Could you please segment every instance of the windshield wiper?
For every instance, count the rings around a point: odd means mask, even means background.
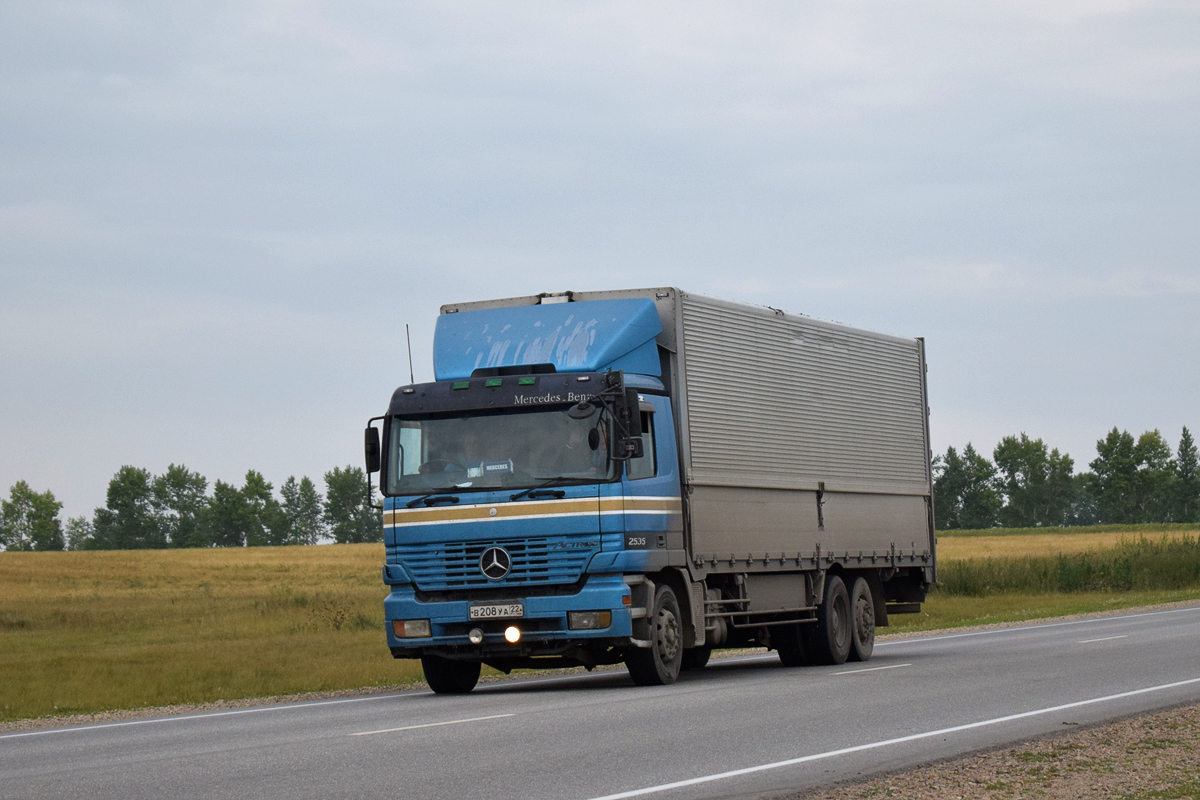
[[[557,485],[568,485],[578,483],[580,479],[568,478],[553,478],[539,485],[523,490],[510,496],[510,501],[514,501],[528,495],[532,499],[536,499],[539,495],[552,496],[557,499],[565,496],[565,491],[560,489],[548,490],[546,487]]]
[[[418,504],[424,502],[427,507],[441,502],[458,503],[460,499],[457,495],[440,494],[434,492],[414,499],[405,504],[407,508],[412,508]]]

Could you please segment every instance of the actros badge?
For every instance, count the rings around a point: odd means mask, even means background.
[[[501,580],[509,573],[512,563],[510,554],[501,547],[491,547],[484,551],[479,561],[481,572],[490,580]]]

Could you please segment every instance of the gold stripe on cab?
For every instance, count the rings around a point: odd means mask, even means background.
[[[384,525],[408,525],[449,521],[496,520],[518,517],[579,515],[593,513],[614,513],[626,511],[669,513],[681,513],[681,502],[680,498],[660,497],[628,497],[578,498],[513,503],[477,504],[461,506],[440,506],[429,508],[398,509],[384,513]]]

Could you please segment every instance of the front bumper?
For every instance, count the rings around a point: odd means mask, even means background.
[[[417,598],[412,585],[395,585],[384,603],[388,646],[396,658],[416,658],[424,655],[475,656],[479,658],[560,654],[578,646],[615,646],[632,643],[632,621],[629,604],[630,590],[620,574],[611,575],[589,575],[578,593],[569,595],[535,596],[520,599],[525,605],[525,617],[499,620],[469,620],[468,609],[473,604],[508,601],[490,601],[484,592],[474,599],[424,603]],[[567,616],[568,611],[596,611],[611,611],[612,617],[609,627],[596,630],[569,630]],[[398,638],[393,633],[392,620],[429,619],[431,636],[420,638]],[[504,639],[504,629],[515,625],[522,633],[519,643],[511,644]],[[475,645],[468,640],[468,631],[478,627],[484,634],[483,644]]]

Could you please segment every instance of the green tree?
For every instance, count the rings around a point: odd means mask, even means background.
[[[64,550],[65,544],[62,527],[58,514],[63,504],[56,500],[49,490],[39,493],[32,490],[23,479],[11,487],[9,500],[0,501],[0,545],[9,550]]]
[[[1135,521],[1137,510],[1136,485],[1138,468],[1137,445],[1131,434],[1114,427],[1105,437],[1097,442],[1097,458],[1091,462],[1090,466],[1095,476],[1095,485],[1101,520],[1110,524],[1126,523]]]
[[[368,484],[364,471],[360,467],[348,466],[325,473],[326,495],[324,505],[324,518],[335,541],[341,543],[375,542],[382,541],[383,532],[381,514],[370,505],[374,498],[374,488]]]
[[[995,526],[1002,501],[994,485],[995,468],[987,459],[976,452],[969,442],[960,456],[952,445],[945,454],[934,459],[935,476],[934,485],[935,507],[935,520],[939,529],[972,528],[989,528]]]
[[[1200,461],[1196,444],[1187,426],[1183,427],[1175,461],[1174,500],[1172,514],[1173,521],[1193,523],[1200,522]]]
[[[207,490],[207,481],[200,473],[189,471],[185,466],[171,464],[165,473],[154,478],[152,484],[152,501],[158,524],[171,547],[201,547],[207,543],[201,523],[201,517],[208,503]]]
[[[161,527],[153,505],[152,478],[148,470],[122,465],[108,486],[106,506],[96,510],[94,518],[94,534],[91,545],[97,549],[147,549],[168,547],[167,537]]]
[[[326,533],[321,496],[310,479],[305,476],[298,483],[294,476],[290,476],[281,487],[280,493],[283,499],[282,510],[287,519],[288,537],[285,544],[316,545]]]
[[[201,518],[205,539],[209,546],[224,547],[241,547],[246,545],[250,514],[244,497],[237,488],[218,479],[214,484],[212,496]]]
[[[1096,488],[1096,476],[1090,472],[1084,472],[1072,476],[1073,490],[1071,503],[1066,517],[1065,524],[1074,526],[1095,525],[1101,521],[1099,504]]]
[[[94,549],[94,528],[92,522],[83,516],[69,518],[66,524],[66,549],[71,551]]]
[[[285,544],[290,535],[287,518],[272,492],[273,488],[271,483],[265,480],[262,474],[254,470],[249,470],[246,475],[244,485],[240,491],[244,499],[244,508],[246,512],[246,546],[276,546]]]
[[[1170,447],[1159,431],[1155,429],[1144,433],[1140,436],[1135,447],[1137,466],[1134,483],[1135,522],[1164,522],[1169,518],[1175,477],[1175,467]]]
[[[1007,501],[999,515],[1002,524],[1009,527],[1031,527],[1064,524],[1071,506],[1073,490],[1073,461],[1068,454],[1060,454],[1056,448],[1049,451],[1042,439],[1030,439],[1023,431],[1019,437],[1004,437],[995,449],[993,457],[1000,475],[1000,484]]]

